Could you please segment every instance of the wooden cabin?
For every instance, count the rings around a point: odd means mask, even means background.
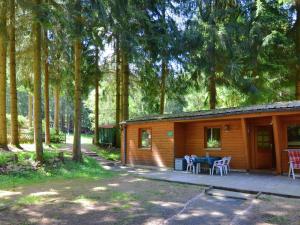
[[[239,170],[250,170],[273,171],[279,174],[288,171],[288,157],[286,149],[300,148],[300,101],[294,101],[290,102],[280,102],[272,104],[250,106],[248,107],[207,110],[174,114],[149,116],[141,118],[132,119],[121,123],[122,129],[122,137],[121,156],[123,164],[134,165],[141,165],[174,168],[174,160],[188,154],[189,155],[194,154],[200,156],[232,156],[231,168]]]

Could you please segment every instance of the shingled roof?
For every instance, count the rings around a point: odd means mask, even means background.
[[[268,104],[257,105],[242,107],[225,108],[212,110],[205,110],[190,112],[186,112],[170,114],[158,115],[151,115],[140,117],[135,118],[122,122],[122,124],[132,123],[145,122],[155,121],[168,120],[189,120],[193,119],[212,118],[227,116],[232,115],[239,115],[253,113],[276,112],[281,112],[300,111],[300,101],[291,101],[287,102],[279,102]]]

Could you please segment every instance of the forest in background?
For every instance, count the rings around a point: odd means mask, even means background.
[[[33,126],[37,153],[42,147],[42,136],[45,135],[45,142],[50,143],[50,126],[56,133],[69,131],[74,132],[74,159],[80,159],[80,132],[95,128],[95,140],[98,140],[98,124],[116,123],[137,116],[209,109],[300,99],[300,0],[294,0],[172,0],[6,0],[0,0],[0,145],[6,147],[9,133],[12,144],[19,145],[18,132],[21,125],[26,129]]]

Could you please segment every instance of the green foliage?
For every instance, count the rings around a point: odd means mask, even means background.
[[[45,182],[51,179],[63,179],[86,178],[99,179],[112,177],[114,174],[101,168],[97,161],[89,157],[84,157],[83,163],[77,163],[72,161],[70,154],[65,154],[66,158],[65,163],[60,164],[58,167],[53,167],[49,164],[46,163],[36,171],[20,171],[16,173],[5,175],[0,175],[0,188],[6,188],[4,189],[15,187],[22,185],[29,185],[34,183]],[[19,163],[24,163],[29,160],[35,160],[35,153],[31,152],[22,152],[18,153]],[[52,159],[57,156],[58,152],[52,151],[44,151],[44,160],[49,162]],[[2,164],[7,162],[10,157],[12,157],[12,153],[0,153],[0,161]]]
[[[50,0],[35,8],[31,1],[17,1],[16,18],[16,41],[19,114],[26,115],[28,111],[27,94],[33,92],[32,55],[32,40],[31,27],[34,19],[38,20],[46,32],[49,47],[50,95],[50,119],[54,115],[53,87],[61,87],[61,113],[69,116],[69,126],[72,127],[74,84],[74,39],[79,38],[82,42],[81,67],[82,83],[82,96],[84,101],[82,126],[93,129],[94,116],[94,96],[95,78],[100,78],[100,124],[108,124],[115,123],[115,56],[112,52],[115,44],[114,40],[119,37],[121,50],[128,56],[130,72],[129,85],[129,111],[130,117],[142,116],[159,112],[162,78],[162,61],[168,65],[168,75],[166,81],[166,113],[208,109],[215,90],[217,107],[227,107],[288,100],[294,99],[296,75],[295,68],[298,63],[294,38],[296,32],[294,28],[296,16],[295,1],[287,0],[233,1],[199,0],[181,1],[177,0],[137,1],[110,0],[96,1],[66,1]],[[26,126],[25,118],[21,118],[22,126]],[[212,80],[216,81],[216,87],[211,87]],[[33,12],[37,12],[37,18],[32,17]],[[96,54],[98,49],[100,58]],[[9,115],[9,106],[6,111]]]
[[[28,119],[25,117],[21,115],[18,116],[18,120],[19,128],[22,129],[27,128],[28,126]],[[10,114],[6,114],[7,127],[10,127],[11,125],[11,118]]]
[[[53,127],[52,129],[51,127],[50,132],[50,142],[53,143],[65,143],[66,141],[66,134],[61,131],[59,131],[58,135]]]
[[[96,152],[99,156],[104,158],[108,160],[119,161],[120,159],[120,151],[115,149],[107,149],[94,145],[89,145],[89,149],[92,151]]]

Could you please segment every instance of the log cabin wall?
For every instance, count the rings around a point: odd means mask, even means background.
[[[247,160],[245,154],[244,146],[245,146],[242,132],[241,119],[235,120],[210,121],[200,122],[191,122],[185,124],[185,132],[186,136],[185,143],[185,148],[186,154],[192,155],[205,156],[207,152],[211,156],[218,156],[222,157],[227,156],[232,156],[231,166],[235,169],[245,169],[247,166]],[[221,146],[220,150],[205,149],[205,128],[209,128],[211,127],[220,127],[221,131]],[[229,129],[224,129],[226,125]]]
[[[174,126],[174,150],[175,158],[182,158],[186,155],[185,142],[186,136],[185,127],[185,123],[175,123]]]
[[[133,165],[141,165],[163,167],[173,167],[174,161],[174,122],[157,122],[155,123],[151,123],[131,124],[127,126],[127,147],[126,156],[127,158],[126,163]],[[151,129],[152,140],[151,149],[143,149],[139,147],[139,136],[140,129],[144,129],[142,128]],[[124,150],[122,150],[122,155],[124,154]]]

